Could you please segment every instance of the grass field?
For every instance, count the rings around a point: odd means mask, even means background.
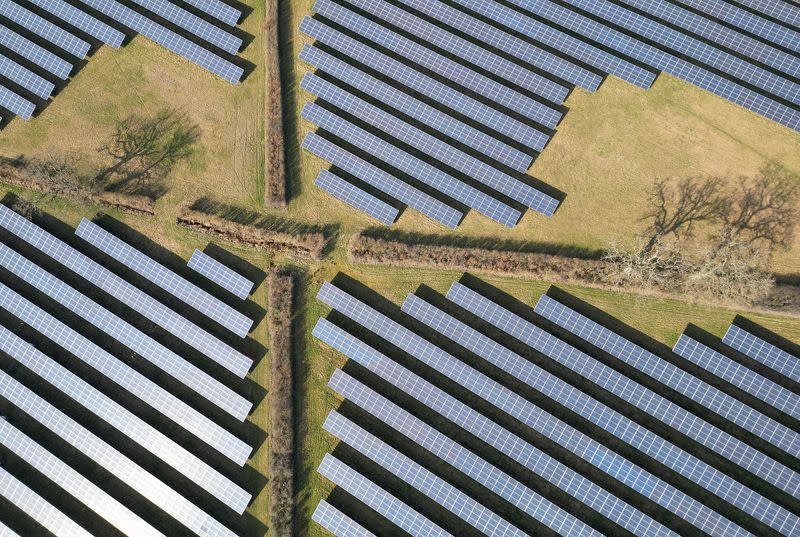
[[[725,176],[751,173],[772,160],[800,174],[800,135],[664,74],[648,92],[612,78],[593,95],[577,89],[566,103],[570,110],[549,147],[535,163],[530,173],[568,194],[562,209],[549,221],[531,212],[511,231],[471,213],[454,235],[544,241],[596,248],[614,239],[629,239],[639,229],[644,193],[654,177],[710,173]],[[167,194],[158,201],[155,218],[110,212],[163,246],[185,257],[210,239],[175,225],[175,218],[181,207],[205,195],[243,208],[263,211],[263,96],[262,43],[263,1],[249,0],[254,10],[241,27],[255,37],[242,56],[258,66],[243,84],[233,87],[140,37],[121,50],[101,49],[40,117],[28,122],[14,121],[0,133],[0,156],[70,153],[78,157],[87,173],[100,164],[97,149],[119,120],[131,114],[148,115],[167,105],[183,110],[203,131],[198,152],[174,171]],[[312,128],[294,116],[287,119],[297,132],[288,132],[291,189],[295,194],[285,215],[301,222],[339,225],[340,231],[334,251],[320,263],[306,263],[222,242],[222,246],[264,269],[270,263],[295,264],[306,274],[304,308],[299,318],[305,327],[305,354],[299,358],[298,460],[300,485],[297,511],[303,525],[328,489],[313,470],[333,443],[319,426],[336,399],[324,386],[341,357],[325,350],[307,334],[325,309],[312,298],[322,282],[343,271],[398,303],[422,282],[443,292],[460,272],[349,266],[343,248],[350,236],[374,222],[313,188],[313,180],[324,163],[291,145]],[[602,290],[567,287],[568,291],[669,345],[690,322],[720,336],[734,315],[734,311]],[[293,0],[284,4],[284,28],[291,28],[284,64],[292,67],[295,75],[287,80],[289,104],[297,113],[308,97],[296,86],[307,66],[293,60],[307,39],[295,31],[301,19],[310,13],[311,0]],[[532,305],[549,285],[545,282],[486,276],[486,280]],[[52,199],[43,208],[73,225],[101,208]],[[747,314],[751,319],[800,342],[800,320],[790,316]],[[444,229],[409,209],[395,227],[409,231],[444,233]],[[776,261],[775,270],[800,273],[800,240]],[[252,375],[260,384],[268,386],[269,361],[264,359]],[[250,511],[266,523],[266,496],[256,499]],[[265,400],[250,418],[263,428],[268,424]],[[270,347],[265,322],[254,330],[253,337]],[[250,463],[265,470],[267,442]],[[252,299],[265,307],[266,291],[263,285]],[[321,530],[311,524],[307,535],[321,535]]]

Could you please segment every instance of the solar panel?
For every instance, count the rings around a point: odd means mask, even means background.
[[[71,5],[63,0],[27,0],[31,3],[42,9],[47,11],[69,24],[104,43],[114,48],[119,48],[124,43],[125,37],[124,33],[93,17],[82,10]]]
[[[21,86],[32,93],[45,100],[49,98],[56,86],[52,83],[7,57],[0,54],[0,75]]]
[[[348,4],[357,7],[382,19],[388,23],[415,36],[463,60],[544,98],[553,103],[561,104],[567,97],[570,90],[566,87],[478,46],[427,21],[382,0],[348,0]]]
[[[242,39],[214,25],[186,10],[166,0],[133,0],[133,2],[205,41],[233,55],[237,54],[242,44]]]
[[[0,522],[0,537],[20,537],[18,534],[9,528],[1,521]]]
[[[154,284],[213,320],[240,337],[246,337],[253,324],[253,320],[174,272],[84,217],[75,234]],[[225,353],[227,357],[221,364],[240,377],[244,377],[252,365],[252,360],[234,349],[228,348]],[[219,342],[220,347],[226,344]]]
[[[402,0],[402,4],[434,18],[444,25],[449,26],[477,40],[485,43],[545,72],[550,73],[561,79],[594,92],[602,82],[603,77],[575,64],[531,43],[521,39],[437,0]],[[468,55],[465,59],[470,60]]]
[[[672,535],[671,531],[612,494],[509,431],[392,360],[325,319],[319,319],[313,331],[313,335],[368,369],[435,412],[449,420],[528,469],[558,487],[604,516],[638,535]]]
[[[119,404],[5,328],[0,325],[0,349],[4,352],[75,401],[154,455],[239,514],[243,513],[251,498],[250,494],[191,453]]]
[[[187,266],[236,296],[243,300],[247,299],[254,286],[254,283],[225,265],[196,248],[187,264]]]
[[[391,225],[397,219],[399,210],[395,208],[351,183],[326,170],[322,170],[315,181],[316,185],[335,197],[364,212],[386,225]]]
[[[19,34],[4,25],[0,24],[0,44],[10,50],[39,66],[62,79],[67,79],[73,67],[70,63]]]
[[[0,244],[0,265],[69,310],[121,343],[169,375],[233,416],[242,419],[247,416],[252,404],[216,379],[140,331],[125,321],[20,255],[4,244]]]
[[[527,16],[515,10],[491,0],[454,0],[455,3],[535,41],[543,44],[597,69],[604,73],[609,73],[645,89],[651,86],[657,75],[651,71],[557,29],[548,24]]]
[[[396,178],[366,161],[339,147],[328,140],[310,131],[304,140],[302,146],[309,151],[396,199],[419,211],[434,220],[451,228],[455,228],[464,216],[461,212]]]
[[[800,7],[780,0],[737,0],[739,4],[759,12],[794,27],[800,27]]]
[[[449,175],[419,158],[415,157],[314,103],[306,103],[300,114],[303,118],[334,134],[376,158],[441,192],[447,196],[468,206],[508,227],[513,227],[519,220],[522,215],[519,211],[500,201]]]
[[[634,33],[638,36],[648,39],[669,49],[764,90],[770,94],[780,97],[796,104],[800,103],[800,85],[767,70],[742,60],[735,56],[681,32],[647,18],[621,6],[602,0],[565,0],[569,4]]]
[[[569,450],[629,487],[680,516],[698,528],[711,534],[723,531],[722,535],[750,535],[746,531],[707,507],[633,463],[627,460],[556,417],[545,412],[530,402],[394,321],[332,285],[326,282],[318,293],[317,298],[440,373],[519,421]]]
[[[80,59],[85,58],[91,48],[90,44],[25,8],[10,0],[0,0],[0,11],[5,17]]]
[[[411,125],[323,79],[312,73],[306,73],[301,83],[301,87],[379,130],[431,157],[473,178],[477,181],[549,217],[553,214],[558,205],[558,201],[536,189],[509,175]]]
[[[145,537],[165,537],[158,531],[100,488],[3,419],[0,419],[0,443],[25,461],[51,481],[126,535],[133,535]]]
[[[793,495],[800,492],[800,476],[747,444],[699,418],[686,410],[573,347],[565,344],[554,336],[468,288],[455,282],[448,293],[448,299],[512,336],[586,378],[631,404],[778,487]],[[535,310],[540,314],[547,309],[551,299],[544,294]]]
[[[322,499],[312,515],[312,519],[336,537],[376,537],[373,533],[369,531],[349,517]]]
[[[343,397],[368,412],[443,461],[461,472],[508,502],[562,535],[581,536],[592,535],[599,536],[600,533],[541,496],[484,459],[459,444],[348,375],[338,368],[329,381],[328,386]]]
[[[730,325],[723,339],[724,343],[755,360],[760,362],[778,372],[797,382],[800,382],[800,357],[796,357],[735,325]]]
[[[800,59],[781,50],[775,48],[759,40],[698,14],[662,0],[658,1],[648,0],[623,0],[624,3],[724,47],[795,77],[800,76]]]
[[[415,42],[404,37],[328,0],[316,0],[313,10],[319,14],[349,29],[404,58],[433,72],[451,82],[476,93],[508,109],[548,127],[553,128],[558,124],[562,116],[561,112],[552,107],[530,98],[466,67]]]
[[[0,206],[0,225],[129,307],[187,344],[218,363],[227,369],[235,366],[240,378],[246,374],[247,358],[237,351],[115,274],[91,259],[32,223],[5,206]],[[248,415],[242,405],[236,415],[242,419]]]
[[[578,389],[486,336],[414,295],[410,295],[403,305],[403,311],[555,401],[591,422],[608,431],[613,435],[747,513],[780,531],[792,530],[800,527],[800,519],[723,473],[717,470]],[[578,350],[551,336],[544,355],[559,355],[559,362],[574,360]],[[484,319],[491,324],[491,317]]]
[[[451,535],[412,508],[330,454],[326,454],[318,469],[319,473],[385,518],[411,535],[417,537],[435,536],[446,537]]]
[[[612,29],[590,18],[545,0],[510,0],[515,5],[600,44],[675,76],[790,128],[800,131],[800,111],[777,102],[761,93],[744,87],[728,79],[632,37],[627,34]]]
[[[796,52],[800,52],[800,32],[766,19],[739,7],[724,0],[674,0],[751,34],[762,38],[770,42]]]
[[[0,370],[0,395],[71,445],[91,460],[198,535],[210,537],[236,537],[234,533],[118,451],[5,373]]]
[[[800,420],[800,396],[766,378],[692,338],[682,334],[672,350],[677,354],[766,403],[795,418]]]
[[[365,93],[382,103],[470,147],[499,162],[524,173],[532,163],[532,156],[512,147],[481,131],[403,92],[317,48],[308,45],[300,52],[300,58],[327,74],[333,76],[356,89]]]
[[[487,535],[494,537],[517,536],[522,537],[527,535],[442,479],[333,410],[329,414],[323,425],[324,429],[363,455],[382,467],[426,496]]]
[[[79,526],[23,483],[10,474],[0,466],[0,496],[4,497],[57,537],[92,537],[90,533]]]
[[[0,284],[0,306],[57,344],[128,392],[241,466],[248,460],[252,448],[223,428],[173,395],[44,311],[22,297],[4,285]]]
[[[426,98],[462,115],[527,147],[534,148],[542,136],[541,132],[438,81],[314,19],[305,17],[300,26],[302,32],[339,51],[355,62],[360,63],[376,71],[383,77],[419,93]]]
[[[184,2],[198,9],[224,23],[230,26],[236,26],[241,16],[241,12],[237,9],[227,4],[220,0],[184,0]]]
[[[546,318],[640,371],[745,429],[796,457],[800,454],[800,435],[764,415],[707,383],[569,308],[553,300],[547,300],[547,307],[537,311]]]
[[[35,110],[35,105],[26,99],[20,96],[8,89],[0,85],[0,107],[1,107],[18,116],[26,120],[31,118]]]
[[[86,4],[123,25],[135,31],[216,75],[233,84],[238,83],[245,71],[240,67],[151,20],[114,0],[81,0]]]

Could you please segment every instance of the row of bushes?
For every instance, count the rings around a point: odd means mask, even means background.
[[[265,133],[264,137],[265,165],[265,190],[267,206],[275,208],[285,208],[287,204],[284,137],[283,130],[282,91],[280,67],[279,28],[279,15],[278,0],[267,0],[265,7],[266,15],[264,27],[266,83],[265,96]]]
[[[268,280],[268,322],[271,346],[270,402],[269,409],[270,414],[269,467],[270,484],[269,501],[270,534],[279,537],[291,537],[293,533],[294,479],[294,455],[295,443],[293,393],[292,322],[294,283],[291,275],[272,268]]]

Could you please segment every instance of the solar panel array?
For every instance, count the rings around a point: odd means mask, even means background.
[[[44,504],[33,518],[56,535],[89,535],[81,526],[88,520],[74,509],[84,507],[124,535],[156,537],[188,532],[203,537],[236,536],[247,523],[240,519],[255,494],[253,483],[241,472],[254,447],[230,430],[235,420],[245,420],[253,404],[236,375],[227,371],[206,372],[215,360],[207,356],[185,354],[174,332],[152,333],[150,318],[120,312],[128,295],[157,303],[160,312],[182,318],[172,308],[132,284],[152,276],[170,281],[174,297],[191,292],[218,306],[225,304],[213,292],[189,282],[190,267],[173,271],[87,220],[73,239],[61,239],[2,204],[0,208],[0,308],[4,314],[0,329],[0,405],[7,421],[0,421],[0,459],[6,465],[5,451],[12,453],[43,476],[29,481],[30,472],[12,461],[9,470],[33,492],[6,496],[25,512],[34,493],[48,497],[47,484],[75,500],[61,505],[66,531],[47,518]],[[124,265],[130,260],[135,278],[110,270],[92,257],[98,254],[80,236],[107,250]],[[218,337],[227,332],[222,309],[196,315],[219,324],[197,336]],[[16,522],[3,510],[0,521],[20,532]],[[230,269],[217,261],[216,274],[223,278]],[[243,314],[227,305],[234,320]],[[133,294],[114,294],[123,287]]]
[[[724,425],[674,403],[675,389],[641,385],[638,377],[604,363],[603,353],[631,355],[631,348],[605,334],[599,324],[577,331],[575,321],[560,310],[567,307],[546,295],[526,318],[502,305],[488,292],[458,282],[435,300],[410,294],[399,311],[391,306],[374,307],[368,292],[348,293],[349,284],[324,283],[317,297],[336,313],[317,322],[312,335],[362,367],[335,371],[328,385],[351,405],[331,414],[325,428],[346,444],[396,477],[399,471],[410,471],[419,460],[440,480],[459,484],[460,490],[500,517],[482,528],[463,518],[488,536],[514,530],[537,534],[537,523],[563,535],[618,534],[624,529],[636,535],[675,535],[698,530],[709,535],[794,535],[800,532],[800,518],[795,500],[800,492],[800,476],[792,468],[799,462],[788,446],[782,454],[729,433],[735,415]],[[790,423],[800,396],[784,387],[785,382],[742,370],[748,363],[714,346],[695,360],[721,381],[731,382],[731,392],[749,390],[768,399],[763,405],[774,405],[775,427]],[[357,524],[371,519],[355,504],[338,504],[336,494],[327,500],[337,512]],[[596,345],[599,333],[610,345],[583,348],[550,327],[548,320]],[[406,480],[408,490],[428,495],[424,480]],[[385,488],[383,477],[370,470],[371,485]],[[361,457],[347,458],[352,471],[359,472]],[[750,337],[747,349],[770,351]],[[498,452],[516,464],[496,466]],[[504,502],[487,501],[489,491]],[[442,528],[455,533],[459,527],[445,524]],[[440,521],[438,508],[426,507]],[[551,486],[527,487],[538,481]]]
[[[236,56],[244,44],[242,38],[233,31],[242,14],[238,9],[218,0],[195,0],[186,2],[216,20],[210,21],[186,9],[175,0],[135,0],[137,10],[115,0],[86,0],[83,5],[60,0],[0,0],[0,13],[14,24],[25,30],[25,36],[0,24],[0,44],[47,73],[43,77],[0,53],[0,76],[12,82],[14,87],[0,87],[0,108],[24,119],[30,119],[38,106],[51,98],[57,80],[66,80],[77,64],[87,56],[95,44],[106,44],[117,49],[124,44],[127,30],[137,32],[233,84],[238,83],[245,73]],[[103,21],[94,12],[101,14]]]
[[[306,46],[299,57],[309,63],[328,87],[306,76],[303,87],[332,109],[340,110],[358,126],[365,124],[378,130],[382,139],[403,150],[409,146],[436,167],[483,184],[481,189],[550,217],[560,201],[523,177],[536,155],[544,149],[563,117],[562,104],[576,85],[593,92],[605,76],[614,75],[647,90],[661,70],[800,132],[800,29],[788,22],[794,14],[759,1],[744,9],[720,0],[699,3],[692,0],[566,0],[560,3],[549,0],[399,0],[315,0],[313,17],[304,18],[299,29],[320,44]],[[377,158],[375,164],[386,173],[405,181],[396,163]],[[327,126],[316,126],[346,141],[350,125]],[[473,205],[442,191],[442,196],[477,210]],[[507,226],[517,223],[482,212]]]
[[[254,283],[232,269],[196,248],[188,262],[187,266],[223,288],[229,291],[240,299],[246,299],[253,289]]]

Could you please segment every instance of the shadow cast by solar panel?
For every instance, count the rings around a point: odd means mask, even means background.
[[[328,503],[355,520],[366,529],[379,537],[411,537],[411,535],[393,524],[385,518],[340,487],[336,486],[334,488],[326,499]]]

